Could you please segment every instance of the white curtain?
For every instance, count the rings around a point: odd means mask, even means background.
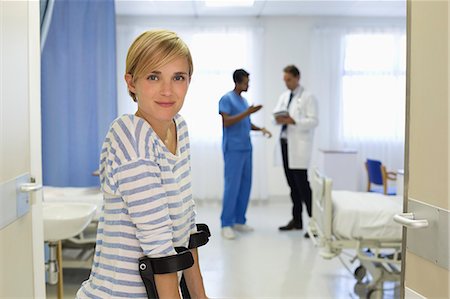
[[[316,67],[314,71],[314,90],[318,90],[318,97],[320,101],[320,119],[325,121],[319,129],[317,147],[332,149],[354,149],[358,150],[359,180],[358,185],[360,190],[364,190],[367,182],[367,177],[364,163],[367,158],[381,160],[389,170],[402,169],[404,164],[405,87],[405,56],[406,52],[404,28],[400,27],[330,28],[318,28],[314,30],[313,39],[313,60]]]
[[[221,147],[222,137],[222,125],[221,118],[218,112],[218,103],[222,95],[234,88],[232,74],[235,69],[242,68],[250,72],[250,84],[249,91],[243,94],[250,104],[262,104],[260,94],[262,77],[260,67],[262,30],[256,26],[229,26],[225,25],[196,23],[189,27],[167,24],[163,27],[177,32],[189,46],[193,57],[194,65],[194,73],[184,106],[180,112],[188,123],[191,143],[191,159],[194,199],[221,200],[223,192],[223,160]],[[252,135],[254,149],[253,156],[254,165],[251,199],[264,199],[268,197],[267,191],[265,163],[256,163],[264,160],[265,152],[264,144],[259,137]],[[118,63],[123,64],[128,46],[131,42],[129,36],[137,36],[140,32],[153,28],[148,26],[124,25],[118,25]],[[135,104],[128,100],[124,84],[119,83],[119,95],[123,95],[126,100],[119,96],[119,113],[135,113]],[[256,113],[252,118],[252,122],[258,125],[263,123],[263,113]],[[161,28],[159,23],[155,28]]]

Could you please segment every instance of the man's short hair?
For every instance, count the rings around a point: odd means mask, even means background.
[[[243,69],[238,69],[234,71],[233,75],[233,79],[234,83],[238,83],[236,84],[242,83],[244,77],[249,77],[249,73]]]
[[[299,69],[294,65],[289,65],[285,67],[283,71],[286,73],[290,73],[291,74],[295,77],[300,77],[301,74],[300,73]]]

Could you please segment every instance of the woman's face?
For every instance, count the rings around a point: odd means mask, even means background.
[[[130,90],[136,94],[139,110],[147,120],[161,122],[172,121],[174,116],[179,112],[183,105],[190,81],[189,74],[189,66],[186,58],[177,58],[169,63],[138,78],[134,84],[126,78]]]

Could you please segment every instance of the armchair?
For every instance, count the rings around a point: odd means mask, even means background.
[[[382,193],[388,195],[396,195],[395,187],[388,187],[388,181],[396,181],[397,177],[397,173],[387,171],[385,166],[381,162],[377,160],[367,159],[365,163],[366,168],[368,176],[367,191],[370,192],[377,192]]]

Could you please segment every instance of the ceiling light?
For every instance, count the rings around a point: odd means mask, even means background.
[[[250,7],[254,5],[255,0],[205,0],[205,6],[208,7]]]

